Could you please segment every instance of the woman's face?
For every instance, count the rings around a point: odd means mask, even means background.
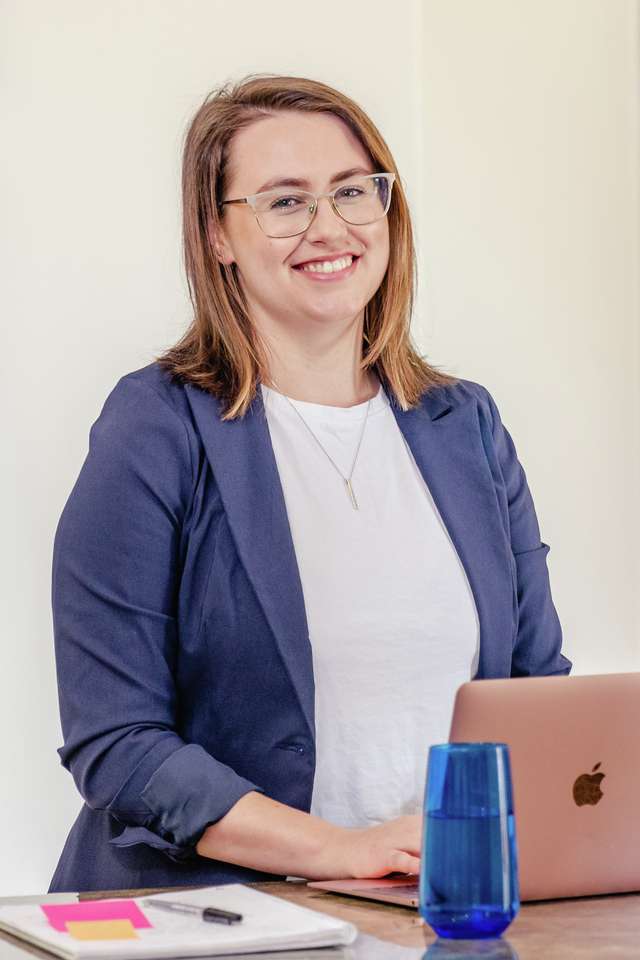
[[[304,234],[287,238],[270,238],[261,230],[249,205],[226,205],[217,244],[223,262],[235,263],[253,322],[268,329],[283,323],[302,330],[321,325],[330,333],[338,333],[361,316],[364,308],[382,282],[389,260],[389,230],[386,216],[368,225],[352,226],[337,216],[327,198],[320,201],[312,224]],[[315,194],[325,193],[341,184],[332,180],[337,174],[360,167],[362,173],[384,172],[373,169],[365,150],[343,121],[330,114],[309,114],[287,110],[257,121],[235,134],[230,148],[228,183],[224,199],[239,198],[273,188],[271,181],[294,178],[306,181],[301,187]],[[310,261],[332,261],[348,254],[358,258],[347,269],[327,274],[302,270],[300,265]]]

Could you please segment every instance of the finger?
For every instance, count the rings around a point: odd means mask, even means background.
[[[422,846],[420,839],[414,843],[409,842],[403,843],[398,843],[396,850],[410,855],[416,857],[421,856]]]
[[[391,870],[402,873],[413,874],[419,873],[420,869],[420,861],[419,857],[410,854],[403,851],[393,851],[390,860],[390,864]]]

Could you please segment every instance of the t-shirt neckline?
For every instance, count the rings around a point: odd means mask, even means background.
[[[289,397],[261,383],[264,398],[272,402],[283,405],[290,409],[289,403],[299,411],[303,417],[318,420],[329,420],[334,423],[338,422],[342,423],[360,420],[366,415],[367,405],[370,403],[369,418],[382,410],[389,404],[388,399],[381,383],[376,394],[370,400],[347,407],[343,407],[298,400]]]

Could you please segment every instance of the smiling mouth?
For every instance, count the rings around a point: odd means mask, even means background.
[[[358,261],[359,257],[352,255],[348,255],[334,260],[316,261],[311,261],[296,265],[292,268],[300,272],[308,273],[314,276],[329,276],[346,273]]]

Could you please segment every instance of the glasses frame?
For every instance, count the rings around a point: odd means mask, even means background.
[[[256,206],[257,201],[261,198],[275,194],[280,194],[284,188],[280,188],[262,192],[244,197],[224,200],[217,205],[221,208],[227,204],[245,204],[251,207],[259,227],[266,236],[276,239],[283,239],[300,235],[306,232],[312,224],[318,209],[319,201],[325,198],[329,199],[332,208],[337,216],[345,222],[352,226],[362,226],[378,221],[388,214],[391,202],[392,188],[397,176],[393,173],[381,172],[358,177],[358,179],[377,179],[386,178],[388,183],[388,197],[386,207],[382,215],[364,223],[352,224],[339,210],[336,201],[336,193],[350,184],[346,182],[326,193],[315,195],[309,191],[302,190],[296,191],[309,197],[309,221],[303,229],[290,234],[275,236],[266,232],[260,221]]]

